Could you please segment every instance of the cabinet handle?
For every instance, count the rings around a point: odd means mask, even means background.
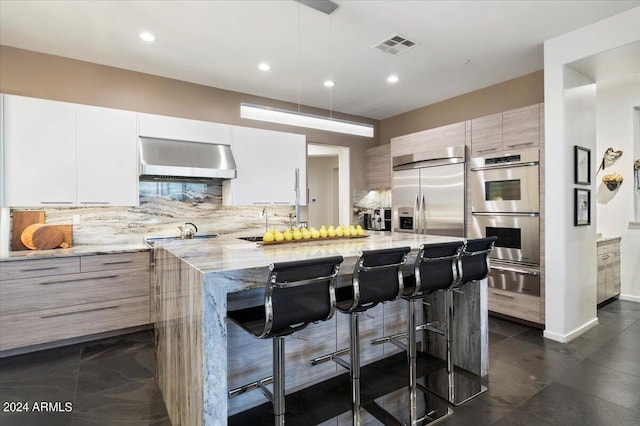
[[[61,284],[73,282],[84,281],[93,280],[97,280],[110,279],[118,277],[118,275],[109,275],[111,276],[106,276],[90,278],[85,277],[83,278],[70,279],[66,280],[58,281],[52,281],[42,282],[38,284],[42,285]]]
[[[107,205],[111,203],[107,201],[106,201],[81,201],[80,204],[93,205]]]
[[[251,203],[254,205],[266,205],[270,204],[270,202],[262,201],[263,202],[257,201]]]
[[[506,145],[509,147],[516,147],[532,145],[533,143],[531,140],[530,142],[514,144]]]
[[[42,201],[39,203],[45,205],[58,204],[74,204],[73,202],[69,201]]]
[[[103,265],[111,265],[124,264],[131,263],[134,261],[130,260],[124,260],[122,261],[115,261],[103,262]]]
[[[290,205],[291,203],[287,201],[274,201],[273,204],[276,205]]]
[[[41,268],[37,268],[23,269],[19,271],[21,272],[34,272],[38,271],[55,270],[60,268],[58,267],[45,267]]]
[[[516,299],[512,296],[507,295],[499,293],[492,293],[493,295],[508,299],[513,300],[515,300]]]
[[[83,313],[100,311],[105,310],[115,309],[119,307],[119,305],[112,305],[114,306],[109,306],[100,308],[96,308],[79,311],[63,313],[58,314],[44,315],[39,318],[44,319],[59,317]]]
[[[512,272],[523,275],[538,276],[538,272],[525,270],[523,269],[506,267],[496,266],[491,266],[491,270],[494,270],[504,272]]]
[[[476,151],[479,153],[483,153],[488,152],[495,151],[498,149],[495,147],[492,148],[481,150]]]

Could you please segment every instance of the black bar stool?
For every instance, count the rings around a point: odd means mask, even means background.
[[[264,305],[228,312],[228,317],[254,336],[261,339],[271,338],[273,342],[273,375],[229,391],[229,399],[258,388],[273,404],[275,425],[284,425],[285,401],[284,337],[302,329],[312,322],[328,320],[334,315],[336,306],[335,285],[339,267],[343,260],[341,256],[271,264],[265,290]],[[273,394],[265,387],[273,382]]]
[[[430,322],[416,327],[415,318],[415,301],[422,302],[426,294],[446,289],[445,300],[445,312],[448,312],[447,299],[450,289],[459,284],[460,280],[460,257],[464,247],[464,241],[423,245],[418,252],[414,266],[414,275],[408,276],[405,282],[405,291],[402,297],[408,302],[407,347],[409,365],[410,409],[411,424],[418,424],[423,419],[418,419],[415,411],[417,392],[417,356],[416,331],[424,329],[445,335],[447,343],[446,351],[447,365],[452,365],[450,346],[451,339],[446,337],[450,334],[450,324],[445,322],[443,330],[437,328]]]
[[[352,395],[352,405],[353,425],[360,425],[361,420],[360,409],[361,405],[360,388],[360,353],[359,330],[359,314],[374,307],[379,303],[397,299],[401,296],[403,288],[402,268],[410,251],[410,247],[402,247],[398,248],[364,251],[359,256],[353,273],[351,285],[336,289],[336,306],[339,311],[350,315],[350,347],[315,359],[311,361],[312,365],[331,360],[350,371]],[[350,353],[350,362],[343,361],[339,356]]]
[[[478,239],[467,240],[462,249],[456,262],[458,271],[458,277],[457,282],[445,289],[444,294],[444,323],[442,327],[435,327],[429,323],[416,327],[416,330],[424,329],[444,336],[446,347],[446,381],[446,390],[442,389],[442,383],[429,389],[431,391],[455,406],[458,406],[477,396],[488,389],[481,384],[480,378],[470,373],[465,374],[461,371],[456,371],[453,361],[455,338],[451,333],[454,326],[454,294],[462,291],[458,288],[464,284],[480,281],[488,276],[490,270],[489,255],[497,238],[491,237]],[[422,274],[418,279],[431,280],[430,276]]]

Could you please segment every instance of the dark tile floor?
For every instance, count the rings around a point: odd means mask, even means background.
[[[599,325],[568,344],[562,344],[544,339],[540,330],[490,317],[490,368],[489,391],[460,407],[453,407],[454,413],[438,424],[447,425],[564,425],[640,425],[640,304],[616,300],[598,311]],[[31,401],[61,402],[58,412],[0,413],[0,425],[170,425],[162,398],[154,378],[154,352],[152,331],[145,332],[9,358],[0,359],[0,399],[4,409],[5,401]],[[311,424],[338,425],[349,424],[349,380],[344,375],[287,397],[289,416],[286,424]],[[403,385],[404,381],[405,361],[403,356],[396,356],[363,370],[363,400],[372,400]],[[231,425],[247,425],[272,424],[269,403],[228,419]],[[382,424],[365,414],[365,424]],[[72,410],[65,411],[64,402],[71,402]],[[422,372],[434,367],[424,363]],[[341,418],[331,419],[341,413]]]

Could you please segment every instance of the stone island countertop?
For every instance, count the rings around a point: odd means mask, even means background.
[[[227,321],[227,309],[234,309],[234,304],[250,301],[265,286],[269,264],[274,263],[340,255],[345,258],[339,273],[347,278],[352,272],[360,251],[408,246],[412,248],[409,264],[421,244],[438,243],[461,239],[450,237],[396,233],[392,236],[375,234],[365,238],[343,239],[321,239],[308,242],[267,245],[244,241],[232,236],[224,236],[204,241],[191,240],[162,243],[154,251],[157,321],[157,378],[173,424],[204,425],[225,425],[230,411],[236,409],[227,398],[228,387],[237,385],[234,381],[258,374],[270,366],[269,342],[249,336]],[[488,378],[488,342],[486,280],[479,285],[472,285],[457,298],[456,309],[460,324],[457,336],[467,342],[459,346],[459,360],[467,363],[463,368]],[[326,365],[331,371],[309,368],[307,357],[327,348],[315,347],[322,342],[332,342],[333,347],[342,344],[336,330],[342,327],[341,316],[337,315],[329,321],[308,326],[305,334],[314,335],[307,340],[313,344],[305,350],[298,341],[292,342],[291,354],[287,354],[287,369],[295,388],[307,386],[339,373],[335,366]],[[403,331],[406,326],[406,308],[401,299],[381,306],[385,316],[378,314],[373,330],[381,334],[391,326]],[[441,349],[428,350],[437,357]],[[390,356],[388,351],[380,356]]]

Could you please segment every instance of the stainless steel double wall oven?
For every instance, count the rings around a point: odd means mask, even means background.
[[[530,149],[471,159],[471,173],[469,181],[472,203],[472,213],[471,238],[491,236],[499,237],[492,253],[492,268],[488,286],[533,295],[540,295],[540,238],[539,185],[539,149]]]

